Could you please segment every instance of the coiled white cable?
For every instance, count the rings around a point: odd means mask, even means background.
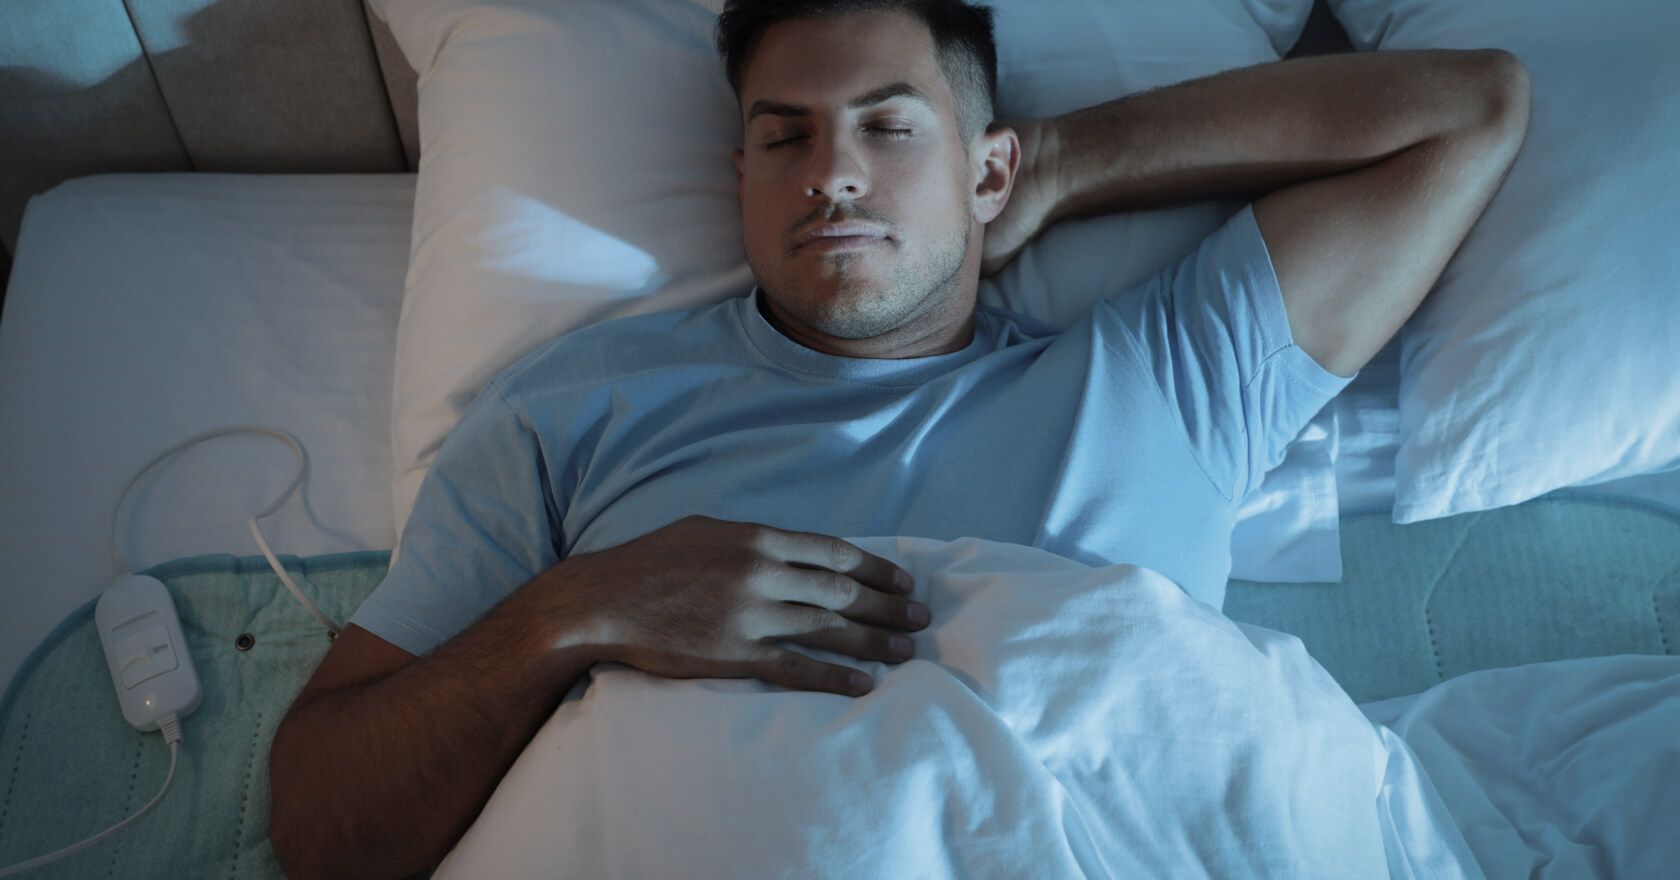
[[[266,426],[239,425],[226,427],[207,432],[185,441],[160,454],[139,471],[123,491],[113,512],[110,549],[113,566],[113,579],[131,573],[131,569],[116,550],[116,527],[123,502],[132,486],[152,467],[176,453],[203,441],[231,433],[250,432],[272,436],[290,445],[299,458],[299,470],[285,492],[265,510],[252,516],[248,521],[249,529],[272,568],[299,602],[336,637],[344,627],[326,616],[303,594],[280,564],[258,528],[255,520],[273,514],[285,503],[302,482],[307,472],[307,458],[299,442],[291,435],[283,430]]]
[[[301,604],[328,629],[330,638],[334,638],[343,628],[323,614],[299,589],[280,564],[256,525],[256,520],[277,511],[301,484],[307,472],[307,458],[299,442],[286,431],[265,426],[240,425],[216,429],[185,441],[160,454],[139,471],[124,489],[113,511],[109,548],[113,564],[113,580],[132,572],[131,568],[116,550],[116,528],[123,502],[135,483],[154,466],[174,454],[200,442],[230,433],[251,432],[269,435],[288,443],[299,457],[299,471],[285,491],[270,507],[248,519],[249,529],[268,562]],[[146,806],[125,820],[93,837],[52,853],[9,866],[0,867],[0,877],[5,877],[51,863],[108,839],[144,816],[160,802],[172,783],[182,737],[177,716],[171,714],[158,719],[161,732],[171,749],[171,766],[162,789]]]

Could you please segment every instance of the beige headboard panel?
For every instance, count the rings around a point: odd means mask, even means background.
[[[387,28],[360,0],[5,0],[0,3],[0,236],[7,258],[15,250],[22,215],[29,198],[71,178],[109,172],[367,173],[413,171],[418,163],[415,74],[400,53]]]

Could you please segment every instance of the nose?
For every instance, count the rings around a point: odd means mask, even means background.
[[[807,172],[807,183],[804,194],[808,197],[824,197],[831,200],[854,200],[864,196],[868,186],[867,172],[854,144],[844,134],[820,138],[813,137],[813,147]]]

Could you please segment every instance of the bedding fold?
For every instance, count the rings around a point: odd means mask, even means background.
[[[539,731],[436,876],[939,877],[1375,877],[1418,859],[1454,864],[1437,835],[1420,829],[1393,839],[1427,843],[1430,853],[1388,852],[1379,791],[1410,785],[1396,800],[1421,807],[1397,820],[1442,819],[1416,789],[1421,773],[1384,780],[1395,755],[1342,689],[1292,636],[1229,620],[1154,571],[1126,565],[1091,568],[1033,548],[985,541],[878,537],[847,539],[910,570],[935,624],[916,634],[917,657],[896,667],[787,644],[820,660],[861,667],[876,679],[875,690],[861,698],[795,691],[754,679],[668,680],[616,663],[598,664]],[[1480,876],[1472,863],[1451,876]]]

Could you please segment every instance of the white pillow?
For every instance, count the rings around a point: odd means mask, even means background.
[[[1549,491],[1680,466],[1680,248],[1675,245],[1680,195],[1680,5],[1670,0],[1612,0],[1591,3],[1548,0],[1329,0],[1357,49],[1502,48],[1515,54],[1529,69],[1533,93],[1529,135],[1508,177],[1422,307],[1402,330],[1401,421],[1394,522],[1403,523],[1518,503]]]
[[[744,252],[732,151],[741,144],[738,111],[711,39],[720,0],[548,0],[373,0],[419,77],[420,166],[416,194],[411,262],[397,339],[392,426],[394,523],[401,534],[427,468],[465,408],[493,375],[557,335],[612,317],[718,301],[744,293],[752,283]],[[1311,0],[1192,0],[1167,4],[1136,0],[1002,0],[996,4],[1000,117],[1051,116],[1134,92],[1235,67],[1276,60],[1299,37]],[[1229,202],[1063,223],[1029,246],[1006,272],[981,284],[981,300],[1065,326],[1102,296],[1140,283],[1196,246],[1241,206]],[[1281,580],[1339,580],[1331,432],[1320,423],[1267,478],[1233,542],[1236,577]]]
[[[1403,746],[1397,773],[1379,732],[1295,637],[1230,621],[1153,571],[1125,565],[1092,569],[1034,548],[969,539],[853,538],[852,542],[909,569],[935,623],[914,635],[916,658],[894,666],[786,644],[802,654],[868,671],[876,687],[862,698],[784,688],[754,679],[666,680],[618,663],[596,664],[529,743],[434,877],[1190,877],[1387,877],[1384,825],[1433,814],[1408,840],[1434,851],[1442,810],[1428,798]],[[1399,860],[1439,858],[1414,849]]]

